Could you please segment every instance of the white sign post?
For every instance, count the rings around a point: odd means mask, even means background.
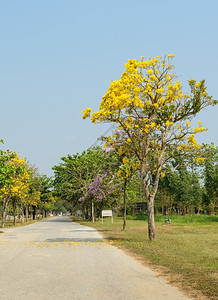
[[[113,214],[112,210],[102,210],[102,224],[103,222],[103,217],[109,217],[107,216],[112,217],[112,225],[113,223]]]

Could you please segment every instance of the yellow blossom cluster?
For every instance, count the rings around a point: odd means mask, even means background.
[[[131,173],[128,169],[124,170],[123,169],[119,169],[117,173],[117,177],[128,178],[130,177]]]
[[[21,198],[21,197],[25,198],[26,194],[28,193],[29,185],[30,174],[28,172],[27,168],[27,164],[25,160],[17,154],[15,153],[14,157],[9,161],[9,165],[17,167],[17,171],[11,173],[11,185],[9,186],[5,186],[0,189],[0,194],[8,195]]]
[[[99,111],[91,114],[91,109],[89,108],[83,111],[83,119],[90,117],[93,123],[113,120],[114,121],[120,124],[122,120],[122,113],[130,115],[130,111],[132,112],[132,116],[134,117],[136,112],[141,112],[154,113],[162,110],[165,111],[170,104],[183,97],[183,93],[181,89],[181,83],[178,81],[174,82],[175,75],[170,71],[175,67],[169,63],[166,65],[166,58],[162,59],[159,55],[158,57],[146,60],[146,62],[142,56],[141,62],[135,59],[129,60],[125,67],[126,69],[122,75],[120,80],[112,81],[106,94],[102,97],[102,101],[99,107]],[[132,121],[126,120],[125,125],[129,128],[137,125],[137,120],[132,117]],[[168,55],[168,59],[173,57],[175,55]],[[148,126],[144,131],[148,133]],[[170,121],[170,120],[166,118],[165,122]]]
[[[200,157],[195,157],[195,159],[199,164],[203,164],[205,159],[206,158]]]
[[[83,119],[85,119],[90,116],[91,110],[91,108],[85,108],[87,109],[82,111],[84,115],[83,114]]]
[[[193,79],[189,80],[190,94],[183,92],[181,82],[176,79],[176,75],[173,71],[174,67],[171,62],[175,54],[170,54],[163,58],[159,56],[152,58],[150,57],[146,60],[144,56],[139,60],[135,59],[129,59],[124,71],[119,80],[112,81],[99,106],[99,110],[92,113],[90,107],[83,111],[83,119],[89,117],[93,123],[101,122],[117,124],[118,131],[123,131],[123,139],[119,146],[115,143],[117,136],[107,139],[107,146],[112,146],[122,158],[124,169],[118,171],[118,177],[127,177],[130,170],[129,166],[134,169],[133,164],[128,162],[126,158],[131,159],[131,155],[135,155],[136,159],[141,163],[140,167],[141,171],[147,174],[143,177],[148,179],[151,174],[165,176],[161,172],[163,165],[167,160],[166,156],[174,155],[178,150],[191,152],[199,161],[201,146],[196,141],[195,134],[206,130],[200,122],[198,127],[194,129],[190,127],[190,122],[197,113],[206,106],[216,104],[207,93],[204,81],[197,82]],[[156,163],[158,167],[153,167]]]

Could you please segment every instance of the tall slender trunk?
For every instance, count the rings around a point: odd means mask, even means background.
[[[20,203],[21,217],[21,221],[23,225],[24,222],[24,211],[22,199],[21,198]]]
[[[148,200],[147,207],[148,205],[148,234],[149,238],[151,241],[155,240],[155,230],[154,213],[154,197],[153,195],[149,195]]]
[[[3,205],[2,218],[2,228],[6,227],[5,226],[6,216],[6,207],[5,210]]]
[[[3,198],[3,203],[2,218],[2,228],[6,227],[5,226],[6,218],[6,212],[8,203],[10,199],[10,197],[6,196]]]
[[[94,202],[92,200],[92,222],[93,224],[95,220],[94,213]]]
[[[149,185],[146,178],[146,165],[143,163],[142,162],[141,169],[142,182],[144,190],[146,196],[148,213],[148,236],[150,241],[154,241],[155,239],[155,230],[154,213],[154,199],[156,194],[157,186],[155,187],[155,191],[152,195],[149,190]]]
[[[87,204],[84,208],[84,219],[87,220],[89,219],[89,210],[87,206]]]
[[[36,218],[36,208],[37,207],[33,206],[33,220],[37,219]]]
[[[21,221],[23,225],[24,223],[24,211],[22,207],[21,214]]]
[[[123,196],[124,209],[123,216],[123,229],[125,232],[126,228],[126,193],[127,179],[124,180]]]
[[[26,223],[28,220],[29,215],[28,208],[28,203],[26,206]]]
[[[13,224],[16,225],[16,200],[13,198],[12,197],[13,201]]]

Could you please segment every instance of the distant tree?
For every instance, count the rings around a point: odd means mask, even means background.
[[[67,201],[67,208],[71,210],[82,209],[84,214],[84,216],[88,217],[89,208],[87,203],[83,203],[84,205],[78,200],[87,192],[88,184],[92,182],[95,177],[99,174],[99,170],[103,170],[106,166],[106,162],[104,158],[104,150],[100,147],[94,147],[82,152],[81,154],[71,155],[66,156],[68,157],[62,157],[61,160],[62,162],[58,165],[53,167],[54,172],[55,176],[54,181],[54,191],[56,196],[63,201]]]
[[[45,175],[40,175],[39,180],[39,185],[40,199],[38,203],[38,207],[39,207],[42,213],[42,216],[45,217],[47,216],[47,212],[52,211],[54,206],[55,200],[56,202],[52,188],[52,182],[51,178],[50,178]]]
[[[139,168],[141,164],[137,163],[137,158],[129,153],[125,151],[127,145],[125,132],[121,130],[118,131],[116,131],[113,135],[113,139],[110,137],[104,138],[102,139],[106,141],[105,145],[106,149],[110,149],[106,151],[109,152],[113,152],[113,156],[116,156],[116,165],[117,177],[121,179],[122,184],[123,198],[123,230],[126,230],[126,226],[127,204],[127,191],[128,185],[136,172]]]
[[[16,204],[16,199],[22,199],[22,195],[26,192],[28,176],[27,169],[27,164],[24,159],[20,157],[16,152],[12,153],[9,151],[3,152],[2,150],[0,157],[0,178],[1,184],[0,193],[2,200],[3,204],[2,219],[2,227],[5,227],[6,213],[9,202],[13,199],[14,209]]]
[[[205,191],[203,197],[204,204],[207,212],[209,213],[207,214],[213,214],[218,201],[218,147],[214,148],[216,147],[212,148],[209,154],[205,160],[204,167],[204,181]]]
[[[94,224],[95,218],[95,214],[94,207],[97,205],[100,213],[104,206],[110,206],[110,207],[116,203],[117,197],[116,197],[119,192],[120,185],[119,184],[114,176],[107,171],[108,172],[104,172],[104,174],[96,176],[92,181],[88,183],[86,188],[87,192],[79,199],[82,202],[87,202],[92,205],[91,206],[92,210],[91,211],[92,221]]]

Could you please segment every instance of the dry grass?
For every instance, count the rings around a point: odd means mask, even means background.
[[[94,224],[90,222],[79,222],[82,224],[94,227],[99,230],[102,235],[113,242],[117,246],[121,247],[148,265],[148,264],[157,270],[163,275],[172,283],[181,287],[187,292],[196,298],[201,299],[205,299],[204,295],[209,299],[218,299],[218,277],[217,273],[218,267],[218,224],[215,217],[213,222],[209,222],[205,218],[205,222],[194,222],[193,219],[190,223],[182,220],[171,224],[166,224],[162,221],[156,222],[156,233],[157,237],[155,242],[150,242],[147,237],[147,226],[146,221],[140,220],[127,220],[127,231],[122,231],[122,219],[117,218],[112,225],[110,219],[105,219],[102,225],[99,221]]]

